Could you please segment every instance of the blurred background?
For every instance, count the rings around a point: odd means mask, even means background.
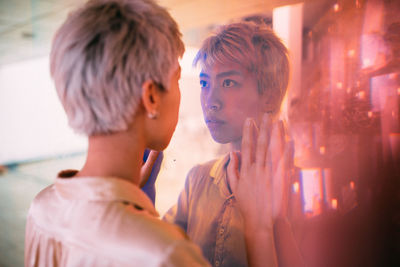
[[[239,20],[251,20],[265,23],[275,30],[289,48],[292,67],[290,92],[283,107],[295,144],[295,168],[291,186],[289,215],[301,252],[309,266],[399,266],[400,214],[399,160],[400,148],[400,0],[158,0],[160,4],[167,7],[180,26],[186,46],[186,52],[181,62],[182,69],[181,88],[182,96],[179,123],[170,145],[164,153],[164,159],[157,183],[156,209],[162,214],[174,204],[184,183],[186,174],[195,164],[204,162],[224,154],[226,148],[213,142],[203,121],[199,98],[198,70],[192,68],[192,60],[202,40],[218,25]],[[83,2],[75,0],[0,0],[0,266],[23,266],[24,235],[25,219],[30,202],[39,191],[51,183],[61,169],[82,167],[85,158],[86,140],[70,130],[49,74],[48,57],[52,36],[70,11]]]

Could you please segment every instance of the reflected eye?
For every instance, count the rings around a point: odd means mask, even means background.
[[[229,79],[227,79],[223,81],[223,87],[228,87],[226,88],[232,87],[238,84],[237,83],[237,82],[233,80]]]
[[[204,80],[200,80],[200,85],[202,89],[205,88],[206,88],[210,85],[209,84],[208,82]]]

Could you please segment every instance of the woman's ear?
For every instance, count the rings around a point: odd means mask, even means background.
[[[149,118],[154,119],[156,118],[158,114],[158,110],[160,103],[160,92],[158,88],[153,81],[149,80],[146,80],[142,85],[142,102],[146,112]]]

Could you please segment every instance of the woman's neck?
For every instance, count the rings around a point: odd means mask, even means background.
[[[130,131],[125,131],[108,135],[94,136],[89,137],[89,146],[86,161],[81,171],[77,175],[78,177],[89,176],[118,177],[136,184],[140,184],[140,170],[142,165],[143,155],[145,147],[143,140]]]

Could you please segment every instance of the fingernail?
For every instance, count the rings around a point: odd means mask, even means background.
[[[267,123],[270,117],[268,113],[264,113],[262,119],[265,124],[266,121]]]
[[[245,124],[247,125],[245,126],[250,126],[252,123],[252,119],[250,118],[246,118]]]

